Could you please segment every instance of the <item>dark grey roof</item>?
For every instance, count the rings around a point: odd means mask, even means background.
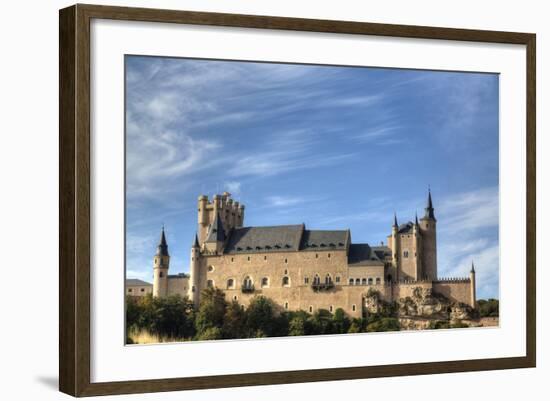
[[[303,250],[313,250],[336,249],[342,250],[347,248],[350,236],[348,230],[304,230],[300,248]]]
[[[180,279],[189,278],[190,276],[188,274],[184,273],[179,273],[177,274],[169,275],[166,277],[173,279]]]
[[[164,228],[163,226],[161,233],[161,235],[159,243],[157,247],[156,256],[169,256],[167,243],[166,240],[165,235]]]
[[[285,225],[283,226],[249,227],[236,228],[231,231],[229,239],[225,249],[225,253],[279,252],[298,251],[304,225]]]
[[[152,284],[139,279],[126,279],[126,286],[142,286],[147,287],[152,286]]]
[[[406,223],[399,226],[398,231],[398,233],[412,233],[413,228],[414,224],[410,221]]]
[[[376,255],[380,260],[384,260],[385,258],[390,257],[392,256],[392,252],[390,248],[386,246],[380,245],[382,246],[375,246],[371,247],[371,249]]]
[[[348,262],[348,266],[362,266],[375,265],[379,266],[384,264],[384,260],[380,258],[379,253],[374,251],[368,244],[351,244],[349,249]],[[385,247],[375,247],[378,248],[387,248]]]
[[[196,233],[192,247],[195,248],[199,248],[200,246],[199,247],[198,237]]]
[[[423,218],[421,219],[425,220],[427,219],[436,220],[435,218],[434,211],[431,194],[431,193],[430,189],[428,195],[427,205],[425,209],[425,214]]]
[[[223,242],[225,239],[225,234],[222,222],[218,212],[215,217],[214,221],[210,227],[209,226],[209,231],[206,239],[205,242]]]

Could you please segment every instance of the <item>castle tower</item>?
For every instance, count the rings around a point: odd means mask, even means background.
[[[244,223],[244,205],[232,200],[230,192],[225,192],[221,195],[213,195],[211,202],[205,194],[198,197],[198,227],[197,229],[199,245],[202,247],[205,242],[209,232],[210,226],[212,225],[217,216],[224,228],[224,233],[226,237],[233,228],[242,227]]]
[[[422,273],[421,278],[425,278],[431,280],[437,279],[437,259],[436,236],[436,220],[431,196],[431,192],[429,189],[428,196],[427,205],[425,209],[425,214],[420,221],[420,231],[422,235]]]
[[[476,308],[477,299],[476,298],[476,274],[473,261],[472,262],[472,266],[470,272],[470,305],[472,308]]]
[[[421,258],[422,238],[420,234],[420,228],[417,213],[415,213],[415,221],[413,227],[413,250],[414,254],[413,255],[414,259],[415,271],[415,277],[418,281],[418,279],[423,279],[422,265]]]
[[[153,272],[154,277],[153,284],[153,296],[158,297],[164,297],[167,295],[168,279],[168,273],[170,258],[164,230],[164,226],[163,226],[160,239],[155,256],[154,255]]]
[[[392,278],[393,281],[397,281],[399,279],[398,274],[399,269],[398,266],[398,256],[399,252],[398,241],[398,229],[399,229],[397,220],[396,213],[394,213],[394,221],[392,226],[391,243],[390,247],[392,251],[392,265],[394,274]]]
[[[191,284],[189,290],[189,298],[193,303],[196,309],[199,305],[200,289],[199,283],[200,253],[200,248],[197,235],[196,234],[194,242],[191,248],[190,261],[190,266]]]

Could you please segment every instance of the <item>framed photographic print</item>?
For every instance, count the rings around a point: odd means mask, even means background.
[[[535,367],[535,34],[85,5],[76,5],[60,11],[60,391],[76,396],[130,393]]]

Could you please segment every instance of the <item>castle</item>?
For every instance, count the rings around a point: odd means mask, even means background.
[[[198,230],[191,248],[190,263],[190,277],[184,274],[168,275],[170,260],[164,229],[153,262],[153,296],[162,297],[172,294],[188,295],[197,308],[200,302],[201,290],[212,286],[223,290],[228,301],[236,301],[245,307],[255,295],[263,295],[271,299],[283,310],[304,310],[310,313],[322,308],[333,312],[339,307],[352,317],[361,317],[368,307],[367,294],[371,288],[376,290],[382,299],[389,302],[410,296],[419,286],[424,292],[442,295],[452,302],[465,304],[475,308],[476,303],[475,272],[473,265],[468,278],[440,278],[437,274],[436,220],[431,195],[429,191],[424,217],[399,225],[395,214],[391,232],[387,238],[387,245],[373,246],[366,243],[352,243],[350,230],[308,230],[304,224],[257,227],[244,227],[244,205],[234,201],[229,193],[215,195],[212,200],[202,194],[198,199]]]

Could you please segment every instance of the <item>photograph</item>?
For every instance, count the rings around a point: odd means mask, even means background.
[[[272,337],[352,334],[445,329],[489,329],[499,327],[499,74],[357,66],[125,55],[125,331],[126,345]]]

